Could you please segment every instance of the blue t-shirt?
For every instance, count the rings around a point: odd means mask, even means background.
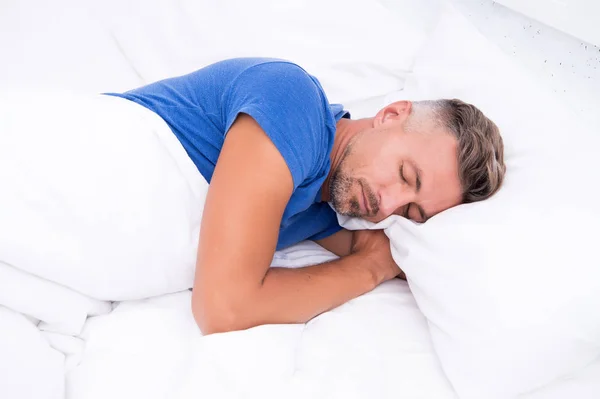
[[[336,215],[327,203],[321,201],[321,187],[330,170],[330,158],[337,122],[341,117],[350,117],[341,105],[329,103],[319,81],[295,64],[283,60],[259,58],[240,58],[218,62],[190,74],[161,81],[120,94],[110,93],[133,101],[146,107],[161,116],[176,135],[204,178],[210,183],[226,134],[240,112],[247,114],[256,120],[278,149],[287,163],[293,177],[294,191],[285,209],[280,226],[277,250],[307,239],[316,240],[326,237],[340,230]]]

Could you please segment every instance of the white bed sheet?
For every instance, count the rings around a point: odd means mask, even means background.
[[[191,292],[187,291],[140,301],[120,302],[112,313],[88,319],[82,334],[86,344],[83,361],[67,375],[67,399],[126,398],[164,399],[258,397],[367,398],[450,399],[456,397],[441,369],[434,353],[425,321],[404,281],[395,280],[381,286],[372,292],[318,317],[305,325],[266,325],[243,331],[202,337],[193,320],[190,307]],[[273,264],[285,267],[296,267],[331,260],[332,255],[315,244],[306,242],[276,254]]]

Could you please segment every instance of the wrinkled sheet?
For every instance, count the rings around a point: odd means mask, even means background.
[[[404,281],[395,280],[384,284],[373,291],[314,319],[305,325],[266,325],[243,331],[202,337],[193,320],[190,304],[191,292],[187,291],[144,300],[120,302],[111,314],[90,318],[83,329],[82,337],[86,343],[83,362],[67,375],[67,397],[80,399],[141,397],[186,399],[207,397],[224,398],[251,397],[355,398],[424,398],[448,399],[456,397],[440,368],[430,340],[427,324]],[[330,260],[335,257],[314,243],[305,242],[276,254],[272,264],[284,267],[298,267]]]

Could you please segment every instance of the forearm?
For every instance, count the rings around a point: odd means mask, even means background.
[[[270,268],[266,274],[262,284],[254,293],[253,297],[248,299],[248,308],[243,313],[243,320],[237,320],[247,328],[260,324],[299,323],[306,322],[319,314],[338,306],[371,290],[381,282],[381,278],[369,264],[370,260],[367,256],[360,254],[354,254],[326,263],[297,269],[277,268]]]

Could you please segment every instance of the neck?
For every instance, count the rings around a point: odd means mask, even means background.
[[[353,138],[360,132],[373,126],[373,118],[369,118],[354,120],[343,118],[337,122],[333,146],[330,155],[330,162],[331,166],[327,177],[322,186],[322,191],[321,200],[325,202],[329,202],[331,198],[330,193],[330,182],[333,175],[340,165],[345,152]]]

